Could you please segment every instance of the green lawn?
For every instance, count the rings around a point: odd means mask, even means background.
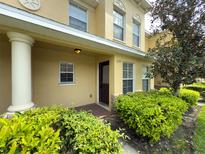
[[[205,106],[203,107],[202,107],[201,111],[197,117],[196,124],[195,134],[194,139],[194,146],[197,153],[201,154],[205,154]]]

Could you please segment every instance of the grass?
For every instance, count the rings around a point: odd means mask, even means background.
[[[205,106],[203,107],[202,107],[201,111],[198,115],[196,121],[196,126],[194,140],[193,139],[194,143],[194,147],[197,153],[201,154],[205,154]]]

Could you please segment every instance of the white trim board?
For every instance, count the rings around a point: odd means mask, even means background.
[[[35,32],[37,34],[44,35],[48,37],[54,37],[57,39],[64,39],[64,41],[75,40],[76,40],[76,43],[79,43],[79,40],[83,42],[87,45],[94,47],[98,50],[105,50],[109,49],[109,52],[116,52],[118,53],[130,55],[142,58],[145,58],[145,52],[126,46],[94,35],[84,32],[75,29],[63,24],[50,20],[46,18],[35,15],[27,12],[7,5],[2,3],[0,3],[0,24],[4,26],[8,26],[21,29],[23,30],[27,30],[31,32]],[[46,33],[39,32],[39,29],[42,31]],[[13,23],[9,25],[9,21]]]

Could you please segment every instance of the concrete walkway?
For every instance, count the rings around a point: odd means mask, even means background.
[[[205,100],[202,98],[200,98],[198,102],[198,105],[201,106],[205,106]]]
[[[138,154],[141,152],[137,151],[137,149],[129,143],[123,142],[124,154]]]

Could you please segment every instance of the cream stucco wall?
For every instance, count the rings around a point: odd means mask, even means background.
[[[130,62],[135,64],[136,77],[135,86],[137,91],[142,89],[142,66],[145,65],[150,64],[146,59],[142,59],[130,56],[126,56],[121,54],[111,53],[108,55],[101,55],[93,49],[92,52],[87,51],[86,53],[82,53],[78,55],[73,52],[73,49],[66,47],[61,47],[55,42],[51,42],[56,45],[40,43],[38,41],[38,36],[35,37],[36,42],[32,48],[32,90],[34,103],[40,106],[57,104],[61,104],[69,106],[77,106],[97,102],[98,89],[97,84],[97,71],[98,63],[102,61],[109,60],[110,62],[110,77],[109,75],[110,85],[109,89],[110,91],[110,102],[112,101],[112,97],[122,94],[122,62]],[[99,5],[95,8],[94,8],[80,0],[75,0],[75,2],[86,8],[88,12],[88,32],[110,40],[117,41],[113,39],[113,0],[100,0]],[[11,101],[11,57],[10,44],[7,37],[4,35],[0,39],[0,112],[5,112]],[[16,0],[0,0],[0,3],[4,3],[43,17],[51,19],[64,24],[68,25],[69,21],[68,14],[69,16],[69,0],[49,0],[41,0],[41,8],[37,11],[30,11],[26,9]],[[137,15],[140,17],[141,29],[141,37],[140,48],[135,48],[140,50],[145,51],[144,11],[135,3],[130,0],[123,0],[126,9],[125,14],[125,42],[117,42],[127,46],[133,47],[132,40],[133,17]],[[59,85],[59,65],[60,61],[64,61],[74,63],[75,67],[75,85]],[[154,88],[154,79],[151,82],[151,88]]]
[[[143,66],[152,64],[149,61],[136,58],[128,56],[118,54],[116,55],[115,55],[114,72],[114,95],[117,96],[123,93],[122,89],[123,85],[123,62],[133,63],[134,65],[134,75],[135,81],[134,90],[137,91],[142,91],[142,82]],[[151,79],[150,88],[153,89],[154,89],[154,79]]]
[[[0,35],[0,113],[2,113],[6,111],[8,107],[11,103],[11,59],[10,44],[7,39],[6,36],[2,35]]]
[[[46,18],[59,22],[63,24],[68,25],[69,23],[69,0],[60,0],[60,3],[59,0],[41,0],[41,7],[40,9],[36,11],[32,11],[22,6],[18,1],[19,0],[0,0],[1,3],[4,3],[29,12]],[[88,32],[94,34],[96,34],[96,17],[95,8],[94,8],[83,2],[79,0],[75,0],[76,3],[83,7],[87,10],[88,18]]]
[[[22,6],[18,1],[19,0],[0,0],[0,2],[13,6],[18,8],[35,14],[41,16],[54,20],[61,23],[66,24],[68,23],[68,0],[60,0],[60,3],[59,0],[41,0],[41,8],[39,10],[35,11],[31,11]]]
[[[56,49],[49,48],[45,48],[34,46],[32,53],[33,77],[33,99],[36,104],[40,106],[56,104],[61,104],[69,106],[78,106],[97,102],[96,101],[96,63],[95,56],[79,54],[75,54],[72,49],[67,49],[67,50],[55,48]],[[61,61],[72,63],[74,64],[74,73],[75,71],[74,77],[75,83],[72,85],[64,85],[59,83],[59,65]]]
[[[103,37],[105,36],[105,13],[102,12],[105,12],[105,2],[106,1],[102,0],[98,2],[100,3],[99,4],[96,9],[96,35]]]
[[[113,96],[117,96],[122,94],[122,66],[123,62],[129,62],[135,64],[135,83],[136,91],[142,91],[142,69],[143,65],[147,65],[150,63],[146,60],[140,59],[135,57],[127,56],[119,54],[107,55],[96,54],[88,51],[84,51],[84,53],[78,54],[74,53],[71,48],[54,45],[37,41],[32,48],[32,85],[33,101],[36,105],[40,106],[51,105],[58,105],[62,104],[67,106],[74,107],[97,102],[98,90],[98,63],[109,60],[110,64],[109,80],[110,85],[109,89],[110,93],[109,95],[110,105],[110,109],[112,106]],[[11,63],[10,44],[7,37],[4,35],[0,42],[0,86],[0,113],[5,112],[11,101]],[[74,64],[75,74],[75,85],[63,85],[59,84],[59,65],[61,61],[69,62]],[[151,82],[151,87],[153,90],[153,79]]]
[[[136,47],[134,48],[141,50],[141,51],[145,51],[145,12],[134,2],[130,0],[123,1],[125,6],[124,19],[124,31],[125,29],[124,36],[124,41],[119,41],[114,39],[113,36],[113,0],[105,1],[105,38],[118,42],[131,47],[134,47],[133,42],[133,19],[135,16],[139,16],[140,20],[138,21],[141,25],[140,36],[140,48]]]
[[[148,34],[145,38],[146,42],[145,40],[145,51],[148,51],[148,49],[151,49],[155,47],[156,45],[157,40],[158,40],[162,37],[164,38],[159,42],[162,44],[167,41],[170,41],[172,38],[172,34],[167,32],[161,32],[161,33],[149,35]]]

